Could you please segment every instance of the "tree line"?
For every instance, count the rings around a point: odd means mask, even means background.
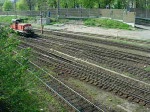
[[[56,7],[65,8],[106,8],[119,9],[136,8],[150,9],[150,1],[148,0],[14,0],[12,3],[12,0],[4,0],[4,2],[5,3],[1,4],[4,11],[16,10],[44,10],[50,8],[58,8]]]

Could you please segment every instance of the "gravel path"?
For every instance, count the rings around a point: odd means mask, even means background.
[[[79,23],[75,23],[77,22],[69,24],[65,24],[49,25],[45,25],[44,28],[48,29],[63,30],[67,31],[82,32],[97,34],[112,36],[116,36],[130,38],[135,39],[146,40],[150,40],[150,27],[139,26],[137,27],[145,28],[147,29],[142,29],[134,30],[130,31],[130,30],[112,29],[103,28],[97,27],[90,27],[84,26],[81,22]]]
[[[73,25],[69,24],[71,25],[67,25],[63,26],[65,27],[65,30],[70,31],[80,32],[84,32],[98,34],[106,35],[115,36],[125,37],[137,39],[141,39],[145,40],[150,39],[150,30],[140,30],[132,31],[126,30],[114,29],[110,29],[95,27],[88,27],[81,25]]]

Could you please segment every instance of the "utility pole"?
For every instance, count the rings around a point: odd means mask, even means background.
[[[74,0],[74,9],[76,6],[76,1]]]
[[[57,21],[58,21],[60,13],[59,11],[60,9],[60,0],[57,0]]]
[[[42,9],[41,11],[40,18],[41,30],[41,34],[43,34],[43,28],[44,26],[42,22]]]
[[[14,5],[15,15],[17,19],[17,15],[16,6],[16,0],[14,0]]]
[[[30,11],[32,10],[32,5],[33,5],[31,1],[32,0],[26,0]]]

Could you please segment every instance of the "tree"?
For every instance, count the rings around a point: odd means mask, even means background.
[[[38,10],[43,10],[47,9],[48,5],[48,0],[37,0],[36,2],[35,9]],[[54,0],[50,0],[52,1]]]
[[[13,5],[11,1],[10,0],[6,0],[3,5],[4,6],[2,6],[4,11],[9,11],[13,9]]]
[[[123,8],[123,5],[122,1],[118,0],[114,0],[113,4],[115,9],[119,9]],[[124,0],[125,3],[123,4],[126,4],[126,2]]]
[[[47,0],[48,6],[52,8],[57,8],[57,1],[59,0]],[[66,0],[64,0],[60,3],[65,3]]]
[[[95,0],[95,7],[101,8],[101,0]]]
[[[82,7],[83,9],[83,7],[87,8],[92,7],[91,1],[93,4],[93,1],[89,0],[79,0],[80,7]]]
[[[29,8],[26,0],[19,0],[16,4],[16,9],[19,10],[29,10]]]
[[[29,10],[33,10],[34,9],[36,4],[36,0],[26,0],[27,4],[29,8]]]
[[[150,8],[150,1],[148,0],[136,0],[136,4],[137,8],[141,8],[145,9],[146,8]]]

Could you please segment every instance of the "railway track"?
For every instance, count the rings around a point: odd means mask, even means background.
[[[76,48],[78,51],[79,49],[88,50],[89,48],[90,52],[91,52],[95,54],[101,55],[106,57],[110,57],[115,59],[117,58],[123,60],[130,61],[131,63],[131,61],[139,63],[145,63],[149,64],[150,62],[150,61],[149,57],[146,57],[138,55],[134,55],[130,53],[122,52],[115,50],[111,50],[104,48],[96,46],[89,45],[87,44],[79,43],[68,40],[57,38],[56,40],[56,37],[50,37],[49,39],[45,40],[45,39],[41,41],[42,43],[42,41],[46,43],[50,43],[52,41],[54,42],[55,40],[55,44],[57,44],[56,42],[63,44],[65,44],[65,46],[67,46],[71,48]]]
[[[141,80],[141,78],[144,79],[150,80],[150,73],[147,71],[143,70],[146,65],[147,67],[150,63],[150,61],[148,57],[141,56],[130,54],[129,55],[127,54],[116,51],[112,51],[107,49],[95,47],[94,46],[79,44],[81,43],[77,43],[70,41],[63,40],[61,39],[51,38],[51,40],[43,39],[29,39],[30,42],[35,44],[38,42],[39,45],[44,46],[47,48],[52,48],[65,53],[76,57],[79,58],[94,62],[95,64],[99,64],[104,65],[111,68],[114,68],[120,71],[121,72],[126,72],[132,74]]]
[[[103,44],[111,46],[119,47],[127,49],[136,50],[143,52],[148,52],[148,53],[150,52],[150,48],[145,47],[141,47],[134,45],[121,43],[108,40],[105,39],[105,35],[104,38],[90,38],[86,35],[79,35],[71,33],[62,32],[58,31],[53,31],[45,30],[44,33],[47,34],[51,35],[51,34],[67,38],[76,39],[85,41],[92,42],[100,44]],[[39,31],[37,28],[35,31]],[[109,37],[110,39],[110,36]]]
[[[42,42],[42,41],[46,43],[44,44],[52,43],[52,42],[58,45],[63,44],[71,48],[72,47],[73,49],[73,47],[77,49],[83,49],[85,50],[90,49],[90,52],[93,52],[99,54],[97,55],[102,55],[116,59],[116,58],[118,59],[125,60],[131,62],[131,61],[135,62],[140,63],[150,64],[150,58],[145,56],[130,54],[132,53],[121,52],[123,51],[112,50],[101,47],[91,45],[83,43],[79,43],[71,40],[67,40],[64,38],[60,37],[60,38],[55,36],[53,37],[54,36],[44,37],[43,35],[44,39],[42,39],[38,38],[38,41]]]
[[[36,45],[32,45],[29,43],[24,43],[24,46],[28,46],[33,48],[36,52],[33,52],[38,56],[37,59],[41,62],[39,63],[44,63],[48,66],[52,66],[55,68],[55,72],[57,71],[58,74],[62,75],[67,74],[72,77],[78,78],[81,80],[87,81],[88,82],[102,89],[104,89],[112,92],[120,96],[141,104],[146,106],[149,107],[150,107],[150,88],[144,85],[144,86],[132,80],[128,79],[124,77],[119,76],[106,70],[95,67],[90,66],[74,61],[62,58],[62,56],[59,56],[53,53],[48,51],[42,47],[40,47]]]
[[[80,49],[88,50],[89,48],[90,52],[91,52],[95,54],[95,53],[99,55],[107,57],[112,57],[110,58],[117,59],[115,58],[128,61],[132,62],[131,61],[140,63],[144,63],[143,62],[148,64],[150,61],[150,60],[147,56],[147,58],[143,56],[135,55],[134,55],[130,53],[122,52],[115,50],[111,50],[104,48],[96,46],[89,45],[87,44],[82,44],[84,43],[81,44],[73,42],[67,40],[59,39],[56,40],[56,38],[51,38],[57,41],[58,42],[68,43],[70,44],[66,46],[77,48]],[[144,61],[146,60],[149,62]]]
[[[150,44],[150,42],[144,40],[140,40],[127,38],[120,37],[114,36],[109,36],[97,34],[88,33],[80,32],[67,31],[55,30],[44,30],[44,32],[52,32],[65,33],[77,35],[90,37],[94,38],[92,37],[95,37],[107,39],[114,39],[126,41],[139,43],[142,44]],[[41,31],[39,29],[35,28],[33,29],[37,32]]]
[[[62,31],[58,30],[60,31],[56,30],[44,30],[45,34],[47,32],[53,32],[53,34],[60,33],[67,33],[73,35],[71,34],[77,35],[77,34],[81,36],[94,37],[102,38],[107,39],[113,39],[122,40],[126,41],[139,43],[144,44],[142,43],[146,44],[150,44],[150,42],[143,40],[139,40],[126,38],[113,36],[108,36],[97,34],[88,33],[80,32],[66,31],[68,32],[64,31]],[[0,25],[4,26],[8,26],[10,24],[6,23],[0,23]],[[39,32],[40,30],[36,28],[34,28],[34,31]]]
[[[103,107],[99,107],[94,104],[78,93],[62,82],[58,79],[53,76],[36,64],[30,61],[29,62],[32,66],[28,71],[32,73],[33,70],[39,70],[40,68],[40,75],[35,75],[35,77],[39,79],[44,85],[56,95],[65,103],[71,108],[71,112],[73,111],[74,112],[115,112],[115,111],[110,109],[104,108],[105,107],[103,105],[100,106],[103,106]]]

